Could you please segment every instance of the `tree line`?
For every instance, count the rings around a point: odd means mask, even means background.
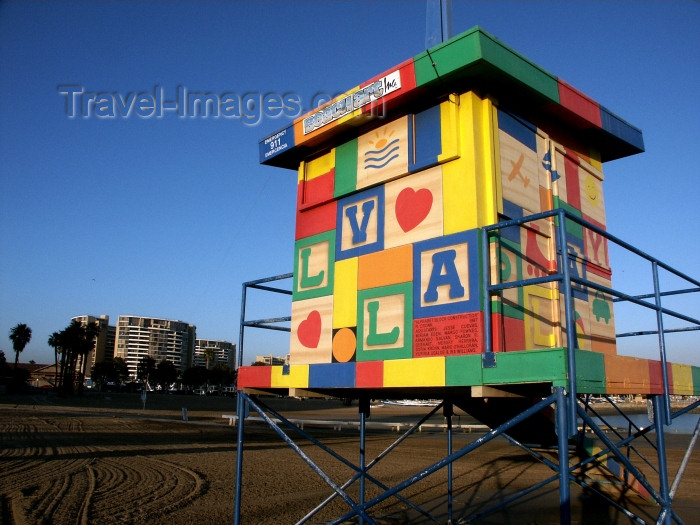
[[[54,349],[55,367],[56,372],[54,388],[60,395],[65,396],[83,392],[90,352],[95,349],[96,339],[100,330],[97,322],[85,324],[73,319],[65,329],[52,333],[48,339],[48,344]],[[184,388],[195,388],[206,385],[227,386],[235,383],[235,373],[226,364],[216,363],[210,371],[209,365],[214,359],[213,349],[204,350],[207,367],[190,367],[181,374],[173,363],[165,359],[158,363],[150,356],[143,357],[139,362],[137,368],[137,381],[142,384],[158,387],[164,391],[168,391],[172,385],[177,383]],[[110,361],[97,362],[89,371],[90,377],[98,388],[102,389],[111,384],[117,386],[129,383],[129,375],[126,362],[121,358],[115,357]],[[24,383],[29,379],[27,371],[17,369],[19,356],[31,339],[32,329],[24,323],[19,323],[11,329],[9,336],[15,353],[14,369],[11,374],[4,353],[0,351],[0,371],[3,376],[11,375],[16,383]]]

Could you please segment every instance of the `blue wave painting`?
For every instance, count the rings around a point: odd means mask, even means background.
[[[400,147],[397,143],[399,142],[398,137],[387,144],[382,148],[378,150],[369,150],[365,152],[364,167],[366,169],[379,169],[384,167],[390,163],[393,160],[399,157],[398,151]]]

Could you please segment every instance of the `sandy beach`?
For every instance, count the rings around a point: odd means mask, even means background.
[[[21,525],[40,524],[118,524],[181,525],[233,523],[237,429],[220,416],[235,413],[235,401],[227,398],[149,394],[144,408],[139,394],[92,394],[69,400],[48,396],[0,397],[0,523]],[[241,515],[243,524],[295,524],[333,492],[277,435],[261,424],[247,423],[246,428]],[[522,489],[554,475],[550,469],[501,437],[453,464],[453,524],[486,509]],[[447,434],[437,429],[413,434],[372,468],[371,475],[390,487],[416,474],[445,455]],[[472,524],[559,524],[558,487],[555,481],[530,495],[516,505],[472,520]],[[336,400],[314,400],[270,399],[270,404],[287,418],[357,421],[357,405],[346,407]],[[624,524],[630,520],[593,494],[571,485],[572,523]],[[432,514],[441,523],[447,523],[446,470],[442,470],[400,493]],[[676,496],[673,508],[686,523],[693,523],[700,510],[700,463],[695,451]],[[359,456],[358,431],[308,427],[308,431],[341,456],[356,464]],[[370,515],[380,524],[434,523],[394,497],[374,507]],[[302,439],[300,446],[338,486],[352,477],[352,468]],[[416,421],[430,409],[423,407],[383,406],[373,406],[370,421]],[[399,434],[390,430],[369,429],[365,453],[369,463],[397,439]],[[667,435],[670,479],[674,476],[691,436]],[[349,505],[338,497],[308,523],[324,523],[347,512]],[[458,450],[485,433],[454,432],[453,449]],[[655,522],[659,509],[627,502],[648,522]],[[366,500],[382,492],[368,481]],[[479,423],[459,412],[454,423]],[[654,457],[650,445],[640,443],[637,448]],[[357,482],[348,492],[354,498],[357,494]],[[183,408],[187,408],[187,421],[183,421]],[[430,422],[443,420],[438,413]]]

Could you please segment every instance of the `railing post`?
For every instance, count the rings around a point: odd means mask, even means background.
[[[483,229],[481,231],[482,237],[481,241],[482,253],[482,264],[483,268],[482,277],[482,298],[484,313],[484,352],[482,355],[482,368],[493,368],[497,365],[493,349],[492,332],[491,298],[489,289],[490,283],[490,259],[489,230]]]
[[[570,495],[569,472],[568,433],[567,415],[569,415],[563,388],[557,386],[556,391],[556,427],[558,443],[559,477],[560,519],[560,525],[571,525],[571,508]]]
[[[659,490],[662,501],[662,511],[660,516],[664,516],[663,522],[658,522],[667,525],[671,525],[672,519],[670,509],[670,501],[666,455],[664,425],[660,423],[661,419],[666,420],[668,416],[665,407],[666,403],[661,401],[661,395],[653,395],[652,399],[654,418],[656,425],[657,448],[659,477]],[[667,399],[667,395],[662,397]]]
[[[667,365],[665,345],[665,338],[663,324],[663,314],[661,310],[661,298],[658,274],[658,265],[655,259],[652,263],[654,291],[655,299],[658,336],[662,378],[663,384],[664,406],[664,417],[663,422],[657,420],[657,431],[659,426],[667,425],[671,425],[671,411],[669,391]]]
[[[577,432],[576,418],[577,402],[575,353],[576,343],[576,331],[574,322],[573,299],[571,287],[566,226],[566,213],[564,209],[559,209],[557,215],[559,224],[556,233],[556,240],[560,255],[560,272],[562,276],[561,282],[563,289],[565,308],[567,343],[567,355],[568,389],[569,399],[568,436],[574,436]]]

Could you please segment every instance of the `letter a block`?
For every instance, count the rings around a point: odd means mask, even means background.
[[[479,292],[479,237],[479,230],[471,230],[414,244],[414,318],[421,318],[477,311],[481,310],[481,300]]]

